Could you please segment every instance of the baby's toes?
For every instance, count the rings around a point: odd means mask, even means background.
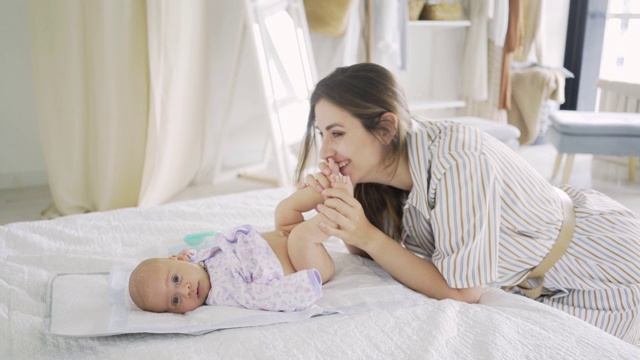
[[[328,166],[330,169],[333,174],[339,173],[339,167],[337,163],[331,158],[329,158],[328,161]]]

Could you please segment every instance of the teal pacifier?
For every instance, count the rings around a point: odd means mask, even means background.
[[[215,231],[210,232],[198,233],[192,234],[188,234],[184,236],[183,241],[185,242],[171,246],[168,250],[168,255],[176,255],[186,248],[192,249],[198,251],[205,248],[214,246],[215,242],[213,238],[219,232]]]
[[[192,247],[196,247],[200,245],[207,237],[214,236],[217,234],[217,231],[213,231],[215,232],[210,232],[185,235],[184,240],[188,245]]]

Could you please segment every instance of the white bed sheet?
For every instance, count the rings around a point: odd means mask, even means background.
[[[273,225],[273,210],[278,201],[288,194],[291,189],[271,189],[184,202],[144,209],[129,209],[65,217],[54,220],[8,224],[0,229],[0,359],[74,358],[163,359],[169,358],[272,359],[297,358],[423,358],[434,359],[471,358],[494,359],[532,358],[559,359],[640,359],[640,349],[564,313],[529,299],[489,288],[484,291],[480,304],[470,305],[449,300],[439,301],[412,295],[412,305],[388,296],[393,292],[371,289],[371,298],[340,304],[345,313],[316,317],[303,321],[215,331],[199,336],[176,334],[129,334],[107,337],[62,337],[45,333],[47,285],[51,278],[60,273],[108,272],[115,263],[134,264],[146,257],[166,255],[167,248],[179,241],[184,234],[225,228],[248,222],[260,230],[270,230]],[[358,284],[359,273],[363,268],[372,269],[385,281],[394,281],[377,266],[341,267],[341,263],[352,263],[352,257],[344,252],[338,255],[348,261],[339,259],[337,277],[324,286],[326,290],[346,284]],[[340,251],[339,244],[331,244],[333,251]]]

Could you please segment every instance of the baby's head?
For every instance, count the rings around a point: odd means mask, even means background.
[[[153,258],[142,261],[132,272],[129,281],[129,292],[132,299],[137,306],[145,311],[160,312],[185,313],[203,305],[207,297],[211,287],[209,276],[202,266],[198,264],[171,258]]]

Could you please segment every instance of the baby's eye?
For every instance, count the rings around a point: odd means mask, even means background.
[[[176,286],[179,282],[179,278],[178,275],[173,275],[172,280],[172,281]]]
[[[179,303],[179,298],[178,296],[174,296],[171,301],[172,305],[177,306]]]

